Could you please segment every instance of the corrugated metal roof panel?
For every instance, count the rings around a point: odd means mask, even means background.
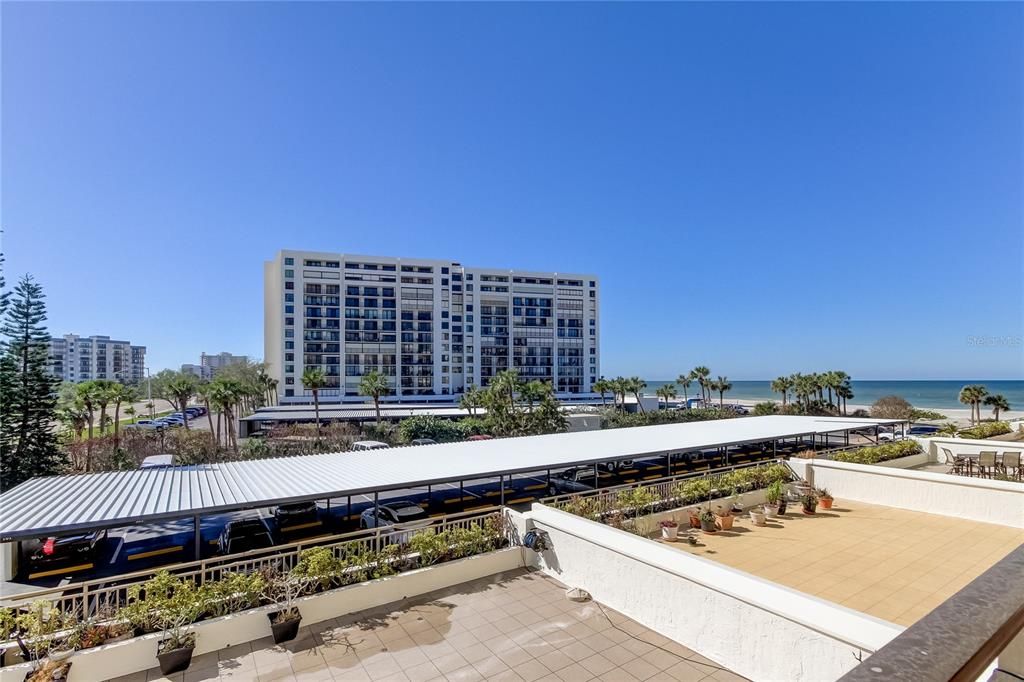
[[[112,526],[317,498],[338,497],[380,489],[394,489],[462,479],[469,479],[635,457],[871,427],[896,421],[788,416],[767,416],[549,435],[236,462],[40,478],[29,480],[0,495],[0,539],[19,539],[85,528]]]

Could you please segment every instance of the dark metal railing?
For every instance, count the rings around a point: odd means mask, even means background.
[[[1024,629],[1024,545],[1020,545],[981,575],[841,678],[839,682],[919,681],[924,680],[964,682],[975,682],[1001,653]],[[1020,670],[1011,672],[1010,678],[1020,676]]]

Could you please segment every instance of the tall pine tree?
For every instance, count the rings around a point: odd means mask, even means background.
[[[0,304],[4,308],[0,334],[3,338],[0,348],[0,490],[6,490],[29,478],[60,473],[64,467],[65,458],[59,447],[54,429],[57,380],[46,372],[50,337],[44,325],[46,314],[42,287],[27,274]]]

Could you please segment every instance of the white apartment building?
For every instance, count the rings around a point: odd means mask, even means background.
[[[220,369],[231,365],[244,363],[249,361],[248,356],[242,355],[235,355],[225,352],[214,354],[201,353],[199,364],[181,364],[181,372],[190,373],[202,379],[212,379]]]
[[[327,376],[328,386],[320,391],[321,400],[357,400],[360,377],[374,368],[392,379],[392,400],[416,396],[416,400],[453,400],[470,385],[487,386],[492,377],[504,369],[517,369],[521,377],[551,382],[560,396],[591,392],[592,383],[600,376],[599,281],[595,275],[519,271],[464,266],[454,261],[322,253],[284,250],[265,264],[265,358],[272,376],[278,379],[281,402],[310,402],[311,395],[300,382],[305,367],[320,367]]]
[[[113,340],[108,336],[98,335],[83,337],[73,334],[68,334],[61,337],[51,337],[49,353],[49,372],[64,381],[76,383],[96,379],[106,379],[133,384],[142,381],[145,376],[145,360],[146,346],[133,345],[127,341]]]

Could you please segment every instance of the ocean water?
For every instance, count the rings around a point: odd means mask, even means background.
[[[896,395],[904,398],[916,407],[923,409],[953,409],[966,407],[958,401],[959,390],[967,384],[979,384],[985,386],[991,394],[1001,394],[1009,401],[1012,410],[1024,410],[1024,381],[1014,380],[985,381],[981,380],[931,381],[854,381],[852,385],[854,397],[846,402],[851,405],[870,405],[883,396]],[[781,400],[780,394],[770,391],[770,381],[733,381],[733,389],[725,394],[725,399],[762,400]],[[657,388],[672,381],[658,380],[647,380],[647,386],[643,393],[653,395]],[[694,382],[687,391],[690,397],[699,394],[699,386]],[[678,394],[682,398],[682,388],[677,385]]]

